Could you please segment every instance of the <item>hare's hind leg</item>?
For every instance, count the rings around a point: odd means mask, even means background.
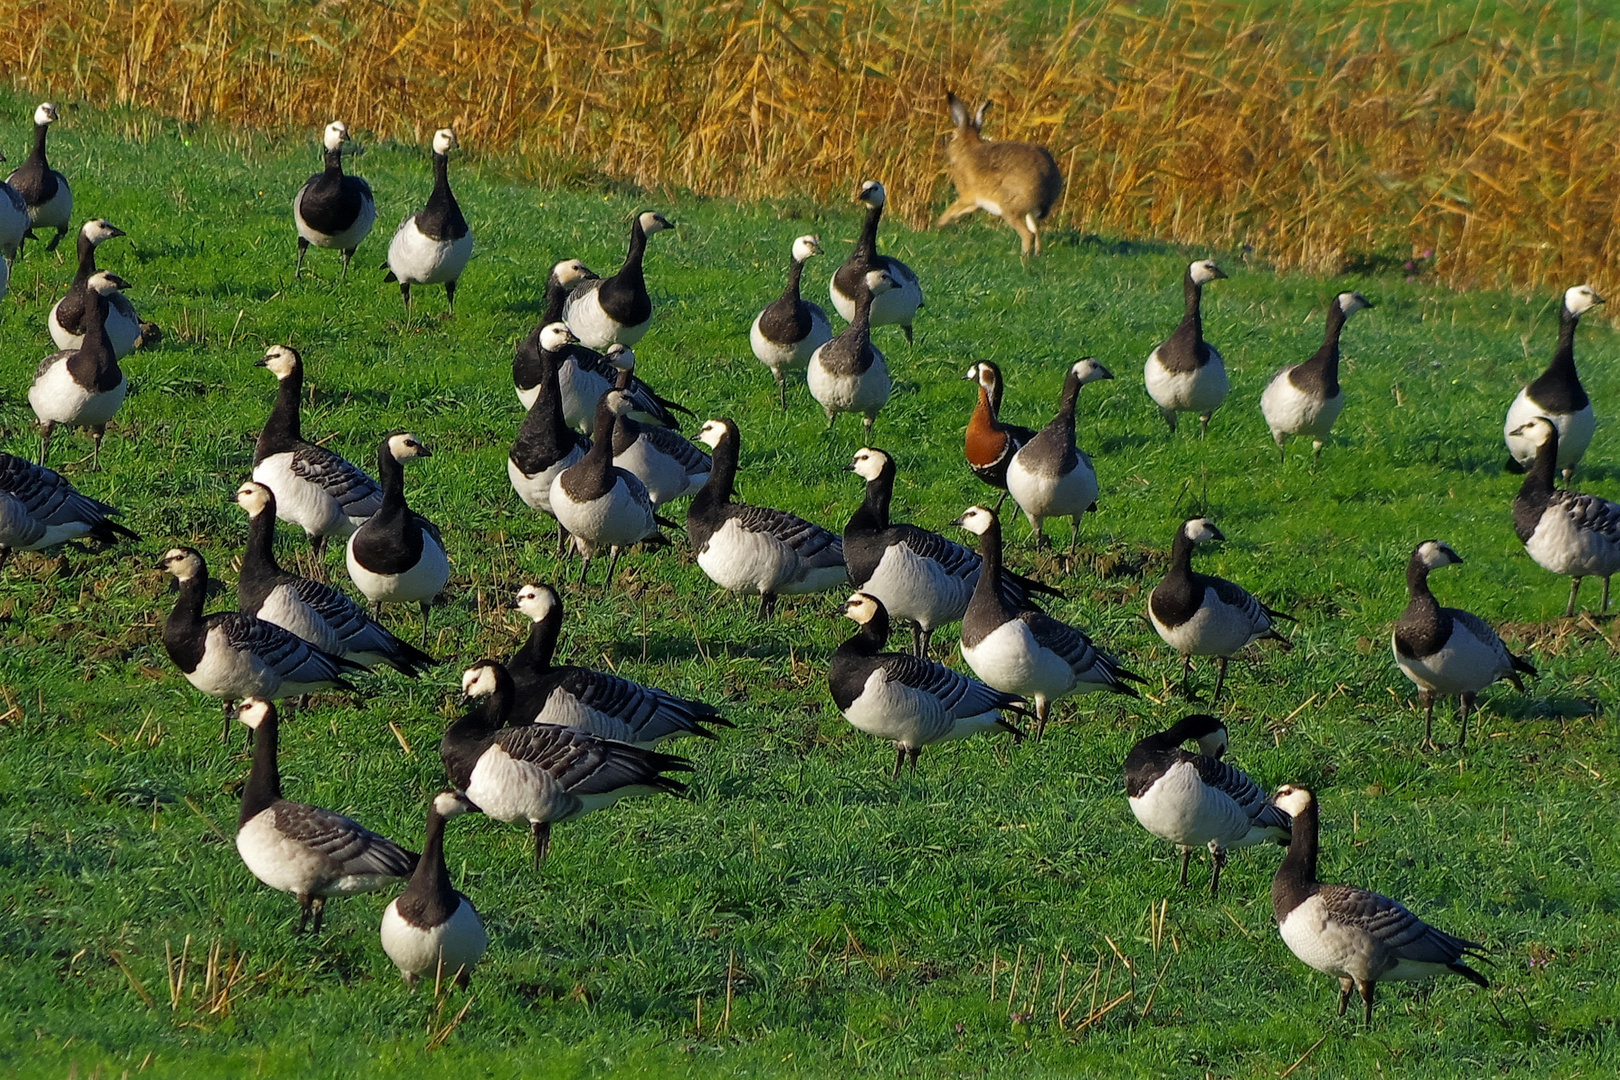
[[[1040,252],[1040,241],[1033,215],[1026,214],[1021,217],[1015,214],[1004,217],[1007,223],[1021,238],[1021,258],[1028,259],[1033,254],[1038,256]]]
[[[943,227],[974,213],[980,208],[976,202],[969,198],[959,197],[957,201],[945,210],[936,221],[936,227]]]

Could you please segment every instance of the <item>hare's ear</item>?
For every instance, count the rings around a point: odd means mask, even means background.
[[[981,130],[986,115],[992,103],[987,99],[978,109],[973,122],[973,127],[977,130]]]
[[[969,122],[967,106],[962,100],[956,97],[953,92],[947,92],[947,100],[950,114],[956,127],[961,128],[968,126]]]

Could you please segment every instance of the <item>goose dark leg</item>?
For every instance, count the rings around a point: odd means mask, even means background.
[[[901,744],[896,744],[896,755],[895,762],[891,777],[892,780],[897,780],[901,777],[907,754],[906,750]]]
[[[297,257],[295,265],[295,280],[300,277],[307,250],[310,245],[308,240],[301,236],[298,239],[298,246]],[[347,258],[345,258],[345,272],[347,269]]]
[[[777,598],[775,594],[769,593],[761,594],[761,600],[757,617],[762,621],[771,618],[773,614]]]
[[[348,249],[342,252],[342,271],[340,283],[346,283],[347,275],[349,271],[352,259],[355,253],[355,249]]]
[[[1423,739],[1420,745],[1421,749],[1432,750],[1436,749],[1432,736],[1432,724],[1435,696],[1432,690],[1421,690],[1419,699],[1425,711],[1425,731]]]
[[[329,582],[330,578],[326,563],[326,556],[329,544],[329,538],[324,535],[316,535],[310,537],[311,550],[314,564],[312,576],[319,582]]]
[[[400,286],[403,304],[408,319],[411,307],[411,298],[410,283],[401,281]]]
[[[1183,845],[1179,847],[1181,855],[1181,859],[1179,879],[1179,887],[1183,888],[1187,887],[1189,866],[1192,849]]]
[[[928,658],[931,645],[932,628],[927,628],[922,631],[921,651],[920,654],[924,659]]]
[[[1208,427],[1213,414],[1206,413],[1201,415],[1200,420],[1200,440],[1204,439],[1207,435]]]
[[[1354,980],[1347,978],[1340,978],[1340,994],[1337,1012],[1338,1017],[1343,1017],[1346,1013],[1349,1000],[1354,987]]]
[[[1364,1014],[1363,1021],[1364,1027],[1370,1027],[1372,1019],[1375,991],[1375,982],[1368,981],[1359,983],[1360,989],[1364,1004]]]
[[[105,434],[106,425],[97,425],[91,428],[91,435],[93,447],[91,457],[92,471],[100,471],[99,456],[103,439]]]
[[[422,616],[423,638],[425,644],[427,640],[429,624],[429,617],[433,602],[430,600],[419,603]]]
[[[1009,493],[1004,488],[992,509],[998,515]]]
[[[837,413],[829,410],[828,413],[828,421],[826,430],[829,434],[833,431],[836,421]]]
[[[610,551],[610,560],[608,573],[604,583],[604,592],[612,590],[617,561],[620,556],[621,550],[619,546],[613,546]]]
[[[918,760],[921,752],[922,747],[912,747],[909,752],[909,758],[910,768],[913,775],[916,773]]]
[[[1051,702],[1044,698],[1036,698],[1036,710],[1037,718],[1035,740],[1039,741],[1044,737],[1044,733],[1051,707]]]
[[[12,548],[5,546],[0,546],[0,572],[3,572],[4,568],[10,557],[12,552]]]
[[[381,603],[377,601],[372,601],[369,606],[370,616],[373,621],[380,621],[381,607]]]
[[[782,373],[779,369],[772,369],[772,371],[779,389],[779,403],[781,410],[786,411],[786,380]]]
[[[911,623],[912,633],[913,654],[920,657],[926,657],[926,646],[921,625],[918,623]]]
[[[539,870],[543,861],[549,853],[551,826],[549,822],[532,822],[531,828],[534,844],[534,869]]]
[[[869,414],[863,417],[863,426],[865,435],[869,440],[872,433],[875,421],[875,415]]]
[[[913,333],[913,328],[911,324],[905,324],[902,328],[908,344],[909,346],[914,344]]]
[[[1075,552],[1077,547],[1078,533],[1082,515],[1077,514],[1071,517],[1071,538],[1068,550],[1068,554],[1072,557]]]
[[[1227,861],[1227,855],[1225,850],[1219,846],[1212,843],[1210,848],[1212,857],[1212,872],[1210,894],[1212,898],[1217,897],[1220,878],[1221,873]]]
[[[1172,434],[1176,433],[1178,420],[1177,413],[1173,410],[1166,409],[1160,408],[1161,415],[1165,421],[1169,430]]]
[[[590,556],[582,551],[582,562],[578,585],[582,587],[586,584],[588,576],[588,569],[590,560]]]
[[[1610,589],[1611,579],[1608,575],[1603,578],[1603,586],[1600,611],[1605,612],[1608,610],[1610,602]]]
[[[1477,696],[1471,692],[1460,695],[1460,732],[1458,746],[1459,752],[1465,747],[1469,716],[1473,708]]]
[[[1285,449],[1286,441],[1285,437],[1277,439],[1278,459],[1279,466],[1285,463],[1285,457],[1286,453]]]
[[[448,316],[454,318],[454,302],[457,280],[450,280],[446,285]]]
[[[325,897],[321,896],[315,896],[312,901],[313,929],[314,933],[319,933],[323,927]]]
[[[312,911],[312,897],[307,894],[298,894],[298,899],[300,906],[300,915],[295,934],[302,935],[306,930]]]
[[[559,522],[557,533],[557,557],[560,559],[566,559],[569,552],[569,543],[570,535],[567,529]]]
[[[1324,443],[1320,441],[1313,441],[1313,455],[1312,466],[1314,471],[1319,462]]]
[[[230,700],[222,701],[222,743],[229,743],[230,727],[232,718],[232,708]]]
[[[1193,669],[1190,655],[1185,655],[1183,659],[1183,669],[1182,692],[1184,697],[1190,701],[1196,699],[1192,686],[1192,675]]]
[[[41,426],[41,444],[39,462],[43,467],[47,461],[48,450],[56,425],[54,421],[46,421]]]
[[[46,250],[54,253],[67,231],[66,229],[58,229],[55,236],[49,243]]]
[[[1577,575],[1572,580],[1572,584],[1569,601],[1565,613],[1565,618],[1572,618],[1575,614],[1578,595],[1583,578]],[[42,452],[41,462],[43,463],[43,450]]]
[[[1218,702],[1226,677],[1229,659],[1223,656],[1217,658],[1218,671],[1216,684],[1210,703],[1212,707]]]

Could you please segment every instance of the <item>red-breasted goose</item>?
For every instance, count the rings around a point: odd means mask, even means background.
[[[580,584],[587,580],[590,561],[605,549],[610,555],[605,587],[611,587],[618,559],[623,550],[644,542],[668,543],[659,531],[661,524],[645,486],[635,475],[613,464],[613,428],[618,417],[630,410],[629,399],[619,391],[610,391],[598,401],[594,431],[590,447],[579,460],[556,475],[550,491],[550,508],[582,557]]]
[[[750,330],[750,341],[755,356],[769,368],[778,385],[780,405],[786,410],[786,372],[804,372],[814,351],[833,338],[831,323],[823,309],[801,298],[801,279],[805,261],[822,252],[818,236],[806,235],[794,240],[787,283],[781,296],[766,307],[755,319]]]
[[[650,325],[653,307],[645,282],[643,262],[648,236],[674,227],[662,214],[652,211],[638,213],[633,221],[628,252],[618,272],[609,277],[582,281],[568,295],[564,305],[563,318],[582,343],[593,349],[604,350],[614,343],[632,346],[642,338]]]
[[[1535,458],[1512,505],[1514,527],[1532,560],[1548,571],[1573,577],[1566,618],[1574,616],[1581,582],[1588,575],[1603,579],[1601,611],[1609,607],[1611,577],[1620,570],[1620,504],[1589,494],[1554,489],[1554,477],[1559,457],[1557,425],[1545,418],[1537,416],[1514,432],[1537,447]]]
[[[1286,440],[1291,436],[1311,437],[1313,446],[1313,462],[1319,459],[1321,451],[1344,405],[1344,398],[1339,380],[1340,338],[1344,324],[1352,315],[1373,305],[1357,292],[1343,292],[1328,306],[1324,343],[1308,361],[1279,370],[1269,382],[1261,397],[1261,410],[1279,450],[1279,461],[1283,460]]]
[[[105,271],[98,271],[89,280],[90,296],[84,344],[77,349],[63,350],[47,356],[39,365],[29,392],[29,402],[41,426],[40,465],[46,462],[52,436],[58,424],[91,430],[93,467],[99,470],[99,453],[106,428],[126,397],[128,385],[105,327],[111,310],[109,296],[130,283]]]
[[[489,938],[472,902],[452,886],[444,857],[444,830],[448,821],[475,808],[465,795],[449,790],[437,793],[429,804],[423,850],[405,891],[388,905],[381,919],[380,938],[384,950],[410,987],[423,977],[433,978],[435,985],[447,980],[465,989],[478,962],[487,950]]]
[[[868,207],[861,233],[845,263],[835,273],[830,284],[830,296],[836,310],[847,321],[853,321],[871,270],[886,270],[896,285],[876,300],[870,315],[871,326],[899,324],[904,331],[908,344],[913,341],[912,325],[916,314],[924,305],[923,294],[916,274],[903,261],[878,253],[876,236],[886,203],[886,191],[882,183],[867,179],[854,198]]]
[[[295,278],[300,277],[307,250],[312,244],[320,248],[340,250],[342,254],[342,278],[345,282],[355,251],[370,233],[376,218],[375,202],[369,184],[362,178],[344,173],[342,165],[343,146],[352,140],[346,123],[340,120],[328,124],[323,133],[324,171],[312,175],[295,196],[293,207],[298,240]]]
[[[54,251],[70,228],[72,217],[73,197],[65,175],[50,166],[46,153],[47,136],[50,125],[60,117],[56,104],[47,102],[39,105],[34,112],[34,142],[32,150],[21,166],[10,174],[6,183],[22,197],[28,213],[29,225],[24,237],[32,237],[48,229],[55,229],[55,235],[47,244],[46,251]],[[21,257],[23,241],[19,240],[16,255]]]
[[[411,307],[411,285],[416,284],[445,284],[448,312],[453,318],[456,287],[473,251],[473,236],[448,181],[448,152],[460,145],[452,129],[440,129],[435,133],[432,144],[433,188],[425,206],[402,222],[389,244],[386,281],[399,281],[402,299],[408,315]]]
[[[981,361],[970,366],[963,378],[975,382],[978,388],[976,404],[967,425],[964,450],[968,464],[978,478],[1003,492],[994,507],[998,512],[1007,493],[1007,473],[1016,452],[1036,434],[1030,428],[1004,423],[1000,418],[1004,384],[999,366],[989,361]]]
[[[83,537],[108,547],[122,538],[140,540],[136,533],[110,519],[120,513],[109,505],[82,494],[56,471],[0,451],[0,572],[14,551],[41,551]]]
[[[1068,517],[1071,521],[1071,552],[1075,548],[1081,516],[1095,507],[1100,488],[1091,457],[1075,446],[1075,415],[1081,387],[1091,382],[1114,379],[1110,371],[1092,357],[1075,362],[1066,376],[1058,415],[1016,451],[1006,471],[1006,489],[1030,522],[1038,547],[1045,541],[1043,526],[1047,519]]]
[[[1556,427],[1559,440],[1557,466],[1569,480],[1589,445],[1595,429],[1595,418],[1591,402],[1579,378],[1574,359],[1574,337],[1580,318],[1594,306],[1606,302],[1590,286],[1582,284],[1566,290],[1561,304],[1559,337],[1552,361],[1542,375],[1520,391],[1511,404],[1504,425],[1504,438],[1511,455],[1507,467],[1509,472],[1524,472],[1535,460],[1537,445],[1518,431],[1535,418],[1544,417]]]
[[[48,329],[59,350],[81,349],[87,332],[92,302],[90,280],[97,273],[96,252],[101,242],[127,234],[103,219],[91,219],[81,227],[77,243],[78,269],[66,295],[54,305],[48,317]],[[139,318],[129,300],[119,290],[106,294],[109,307],[105,328],[115,356],[121,359],[133,351],[140,339],[142,330]]]
[[[1210,259],[1190,263],[1183,279],[1185,310],[1184,317],[1170,338],[1153,350],[1145,365],[1144,375],[1147,391],[1158,406],[1171,432],[1175,431],[1179,412],[1198,413],[1201,421],[1200,438],[1206,434],[1213,411],[1221,405],[1228,392],[1228,378],[1221,354],[1203,339],[1201,316],[1201,295],[1204,284],[1227,277]]]
[[[378,474],[382,480],[383,498],[378,510],[350,536],[346,551],[347,569],[358,590],[369,599],[374,619],[384,603],[413,603],[420,606],[425,636],[431,605],[449,580],[449,564],[437,526],[408,507],[404,492],[404,461],[433,456],[411,433],[398,433],[383,440],[378,450]]]

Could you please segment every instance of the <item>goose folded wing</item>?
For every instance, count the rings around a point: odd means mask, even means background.
[[[414,870],[419,857],[346,817],[335,812],[299,803],[284,802],[277,804],[276,828],[287,837],[329,859],[341,875],[406,877]]]
[[[1596,533],[1613,543],[1620,543],[1620,504],[1589,494],[1562,492],[1558,502],[1576,528]]]
[[[644,788],[674,792],[685,791],[685,785],[659,774],[665,770],[690,771],[691,766],[683,759],[600,738],[579,730],[546,725],[506,729],[497,741],[510,759],[546,776],[574,796],[605,794],[629,788]]]
[[[1237,611],[1260,631],[1271,629],[1273,617],[1277,614],[1242,587],[1228,580],[1217,577],[1206,577],[1205,582],[1222,604]]]
[[[895,525],[890,530],[893,540],[903,544],[918,556],[935,562],[952,577],[965,578],[975,574],[981,565],[981,560],[977,553],[936,533],[911,525]]]
[[[1019,705],[1021,698],[1001,692],[945,666],[916,656],[898,654],[885,659],[884,667],[889,680],[930,695],[938,699],[947,715],[955,719],[979,716],[992,711]]]
[[[1321,899],[1331,912],[1333,921],[1352,926],[1369,934],[1399,958],[1424,963],[1453,964],[1466,954],[1480,949],[1479,944],[1452,936],[1426,923],[1396,901],[1371,891],[1350,886],[1323,886],[1320,892]]]
[[[382,491],[380,485],[365,472],[337,454],[324,448],[311,444],[300,448],[292,457],[291,471],[302,479],[323,489],[352,517],[369,517],[381,507]]]
[[[1140,682],[1146,681],[1123,668],[1117,659],[1097,648],[1082,631],[1036,610],[1021,612],[1018,618],[1027,625],[1038,644],[1055,653],[1085,682],[1104,685],[1117,692],[1139,697],[1133,688],[1126,686],[1122,680],[1128,679]]]
[[[251,653],[284,680],[295,683],[331,682],[336,686],[346,686],[342,679],[344,670],[358,670],[358,665],[323,652],[285,629],[254,617],[235,612],[217,614],[209,618],[209,629],[223,629],[227,644],[235,651]]]
[[[350,598],[333,587],[304,578],[297,578],[288,583],[294,596],[321,617],[348,651],[357,652],[384,649],[397,641],[391,633],[371,620],[364,610]]]
[[[801,559],[814,564],[843,564],[843,549],[841,537],[792,513],[771,508],[742,504],[732,504],[734,517],[742,528],[750,532],[768,534],[796,551]]]
[[[1291,816],[1271,803],[1265,791],[1245,773],[1226,762],[1200,754],[1187,754],[1205,785],[1221,792],[1236,802],[1256,825],[1286,829],[1291,826]]]
[[[699,702],[682,699],[668,693],[612,674],[581,668],[566,669],[556,685],[589,709],[618,719],[638,735],[638,741],[653,741],[683,732],[708,734],[699,721],[707,721],[729,726],[711,707]]]
[[[30,516],[47,526],[61,525],[77,522],[98,523],[118,513],[113,507],[80,493],[64,478],[56,472],[13,456],[0,454],[0,491],[10,492],[25,508]]]
[[[671,409],[692,416],[689,410],[661,396],[639,377],[632,375],[629,385],[624,392],[635,412],[651,418],[655,423],[666,428],[678,428],[679,424],[672,414]],[[580,369],[604,380],[611,386],[617,383],[619,371],[601,354],[587,348],[575,347],[570,354]]]
[[[665,427],[652,426],[643,428],[643,434],[654,448],[677,462],[689,474],[707,473],[713,467],[710,456],[675,430]]]
[[[1450,613],[1454,623],[1461,626],[1481,643],[1493,649],[1501,668],[1505,670],[1512,668],[1512,656],[1494,628],[1483,619],[1469,612],[1451,608]]]

